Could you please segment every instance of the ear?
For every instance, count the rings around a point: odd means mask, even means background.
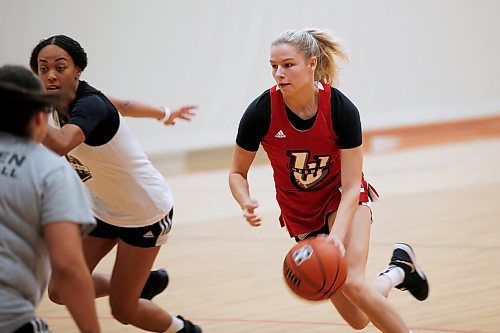
[[[82,72],[82,70],[78,67],[76,67],[77,70],[75,76],[75,80],[78,80]]]
[[[309,64],[314,72],[314,70],[315,70],[317,66],[318,60],[316,56],[312,56],[310,59]]]

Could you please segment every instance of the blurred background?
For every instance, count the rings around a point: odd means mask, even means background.
[[[166,129],[150,119],[128,119],[148,155],[160,155],[166,152],[182,152],[233,145],[239,120],[247,105],[263,91],[273,85],[269,62],[269,44],[284,30],[314,27],[327,30],[342,41],[350,56],[350,62],[342,66],[339,87],[359,108],[365,130],[495,114],[500,114],[500,21],[498,17],[500,2],[495,0],[383,0],[377,1],[355,0],[321,0],[317,1],[289,0],[215,0],[209,1],[187,0],[180,1],[164,0],[89,0],[80,2],[63,0],[0,0],[0,64],[11,63],[27,65],[31,51],[38,41],[55,34],[65,34],[79,41],[88,54],[89,66],[81,77],[108,95],[175,107],[192,102],[200,106],[198,115],[190,125],[181,122],[175,127]]]
[[[30,53],[39,40],[60,33],[77,39],[88,53],[89,65],[81,78],[110,96],[174,107],[194,103],[200,107],[192,123],[179,122],[168,128],[151,119],[126,118],[142,145],[174,190],[176,215],[171,239],[162,249],[154,267],[168,267],[172,285],[154,300],[166,309],[185,315],[202,325],[205,333],[353,332],[328,303],[304,304],[285,289],[281,272],[283,256],[294,243],[277,224],[278,212],[269,164],[254,164],[249,175],[252,194],[260,202],[259,211],[265,223],[260,228],[250,228],[242,219],[240,209],[231,196],[227,182],[231,151],[241,115],[252,100],[273,84],[269,62],[269,44],[284,30],[314,27],[327,30],[341,40],[351,59],[343,66],[338,86],[360,110],[364,131],[365,173],[384,199],[375,204],[367,277],[375,276],[386,265],[394,242],[404,241],[413,245],[431,283],[431,295],[426,302],[417,302],[406,293],[392,292],[391,299],[415,333],[499,333],[500,329],[498,277],[500,273],[500,222],[500,172],[500,0],[320,0],[316,1],[294,0],[134,0],[0,0],[0,64],[28,64]],[[78,332],[65,309],[45,299],[38,310],[55,332]],[[121,325],[112,318],[106,298],[98,299],[99,315],[105,332],[139,332],[134,327]],[[111,254],[97,267],[99,272],[110,272],[113,259]],[[372,333],[378,331],[371,325],[361,332]]]

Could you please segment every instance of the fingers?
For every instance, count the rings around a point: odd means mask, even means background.
[[[186,105],[188,106],[184,106],[179,109],[180,116],[192,116],[196,115],[196,114],[195,110],[199,108],[198,107],[197,105]]]
[[[186,109],[193,110],[198,108],[199,106],[195,104],[187,104],[189,105],[185,105],[180,108],[182,109]]]
[[[243,216],[247,221],[250,225],[255,226],[259,226],[262,224],[262,220],[261,217],[252,212],[248,212],[247,210],[244,210]]]
[[[262,224],[262,220],[260,216],[259,216],[254,212],[257,207],[259,206],[257,201],[253,199],[251,199],[243,205],[243,216],[251,226],[259,226]]]
[[[341,242],[337,244],[337,247],[341,255],[343,256],[345,255],[345,251],[346,251],[344,246],[343,243],[341,243]]]
[[[172,112],[173,117],[171,117],[171,122],[170,120],[169,124],[175,124],[175,119],[178,118],[188,121],[192,121],[191,120],[196,114],[197,113],[193,110],[199,109],[197,105],[185,105],[187,106],[183,106],[176,110]]]
[[[183,112],[185,113],[180,113],[177,118],[180,118],[187,121],[191,121],[191,119],[197,114],[193,112]]]
[[[345,247],[342,241],[337,237],[332,235],[321,234],[317,236],[317,238],[321,238],[326,240],[332,243],[338,250],[341,254],[343,257],[345,254]]]

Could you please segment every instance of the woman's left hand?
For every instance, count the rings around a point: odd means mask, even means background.
[[[195,110],[199,107],[196,105],[187,105],[181,107],[177,109],[172,110],[171,113],[170,117],[163,123],[166,125],[174,125],[177,118],[179,118],[187,121],[191,121],[191,120],[196,114]]]

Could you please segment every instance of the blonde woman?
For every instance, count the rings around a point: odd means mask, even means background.
[[[348,277],[341,290],[332,297],[331,301],[343,318],[355,329],[362,329],[371,322],[383,332],[408,333],[409,329],[395,309],[386,299],[391,288],[407,289],[420,300],[427,298],[428,288],[426,277],[416,263],[413,251],[407,244],[399,243],[395,245],[391,263],[386,270],[372,281],[366,280],[364,274],[368,255],[372,213],[370,205],[376,194],[372,187],[364,180],[362,172],[363,159],[361,123],[358,110],[350,100],[337,89],[332,86],[338,75],[338,61],[347,59],[340,45],[322,30],[287,30],[272,43],[270,53],[270,64],[276,85],[265,91],[250,104],[243,116],[239,126],[229,178],[229,185],[234,197],[243,210],[244,217],[251,226],[257,227],[263,222],[256,212],[259,203],[251,196],[247,175],[260,144],[266,151],[273,169],[277,201],[281,210],[280,223],[296,241],[318,236],[327,238],[344,253],[348,266]]]

